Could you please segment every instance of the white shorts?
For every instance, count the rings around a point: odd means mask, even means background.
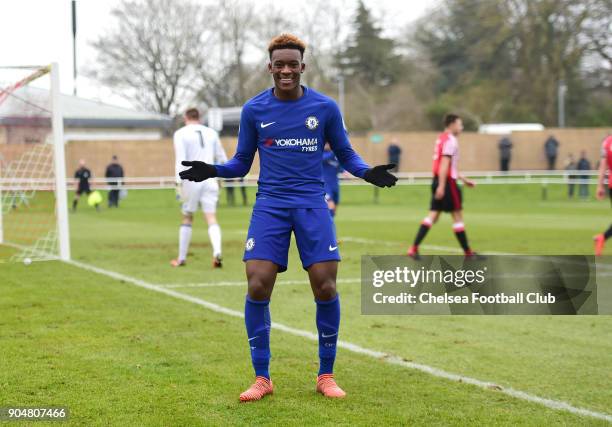
[[[218,200],[219,188],[218,184],[216,180],[208,180],[201,182],[183,181],[182,184],[181,198],[182,202],[182,210],[183,214],[192,214],[198,210],[198,204],[200,204],[204,213],[215,213]]]

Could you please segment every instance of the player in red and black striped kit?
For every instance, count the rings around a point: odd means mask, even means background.
[[[459,174],[457,166],[458,162],[458,144],[457,137],[463,129],[462,119],[457,115],[448,113],[444,118],[445,131],[439,135],[436,142],[433,160],[433,167],[432,196],[429,214],[422,221],[413,244],[408,251],[407,255],[415,259],[420,259],[419,246],[429,230],[437,221],[442,212],[450,212],[453,218],[453,230],[466,256],[471,257],[477,256],[470,248],[464,226],[462,211],[462,197],[461,190],[456,183],[458,179],[469,187],[473,187],[476,183]]]
[[[598,199],[603,199],[606,193],[604,185],[606,174],[606,172],[612,171],[612,135],[608,135],[604,140],[602,144],[601,155],[601,159],[599,169],[597,196]],[[594,237],[595,247],[595,256],[601,256],[607,239],[612,237],[612,224],[604,233],[599,234]],[[608,175],[608,192],[612,203],[612,179]]]

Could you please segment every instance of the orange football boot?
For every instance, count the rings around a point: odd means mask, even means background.
[[[322,374],[317,377],[317,382],[316,391],[322,394],[326,397],[333,398],[345,398],[346,394],[337,384],[334,379],[334,374]]]
[[[170,261],[170,265],[173,267],[178,267],[185,266],[186,264],[185,260],[179,261],[178,259],[174,259]]]
[[[243,402],[256,401],[261,399],[265,396],[273,393],[273,385],[271,380],[261,376],[257,376],[255,382],[244,392],[240,394],[240,401]]]
[[[595,254],[596,256],[600,256],[602,255],[606,240],[604,235],[603,234],[599,234],[593,237],[593,239],[595,243]]]
[[[420,260],[421,258],[418,250],[418,246],[412,245],[407,252],[407,255],[415,260]]]

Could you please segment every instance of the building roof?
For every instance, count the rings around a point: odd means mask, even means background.
[[[238,132],[242,107],[234,107],[214,108],[208,108],[206,121],[207,125],[218,131],[223,135],[236,135]]]
[[[167,115],[129,109],[71,95],[61,94],[60,100],[64,118],[65,127],[124,128],[168,128],[172,126],[172,118]],[[48,90],[31,86],[26,86],[12,93],[0,106],[0,125],[33,124],[37,122],[47,122],[50,118],[50,94]]]

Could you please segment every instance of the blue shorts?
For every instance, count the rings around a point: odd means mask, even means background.
[[[291,238],[291,232],[294,232],[303,268],[307,269],[313,264],[326,261],[340,261],[340,257],[333,222],[327,208],[289,208],[255,207],[253,211],[246,242],[243,261],[254,259],[271,261],[279,266],[279,272],[286,271],[288,263],[288,254]]]

